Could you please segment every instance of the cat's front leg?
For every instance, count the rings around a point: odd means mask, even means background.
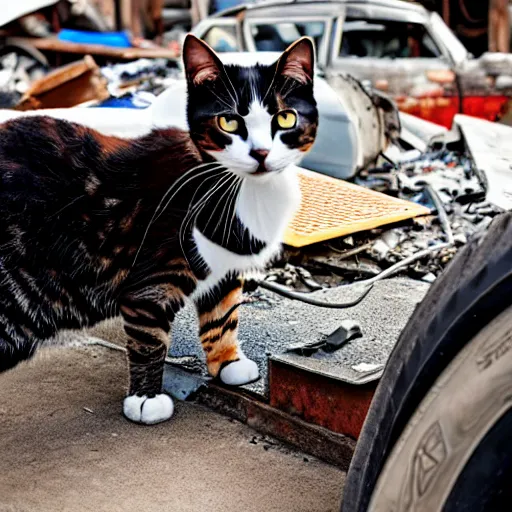
[[[196,300],[196,305],[198,312],[200,329],[199,334],[201,343],[206,356],[208,371],[213,377],[217,377],[226,384],[236,386],[255,381],[259,378],[259,372],[256,363],[245,356],[239,346],[237,337],[238,329],[238,308],[242,300],[242,281],[237,277],[227,277],[219,283],[215,288]]]
[[[120,308],[124,321],[124,327],[127,337],[127,348],[130,376],[129,392],[123,403],[123,414],[130,420],[138,423],[153,424],[167,420],[173,415],[174,407],[171,397],[162,393],[162,382],[165,359],[169,345],[170,321],[164,307],[150,301],[140,301],[125,299]]]

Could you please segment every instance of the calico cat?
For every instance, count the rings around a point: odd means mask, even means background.
[[[258,379],[257,364],[245,357],[236,340],[243,271],[264,266],[278,251],[284,230],[301,199],[296,178],[288,164],[298,163],[315,141],[318,117],[313,91],[314,51],[312,41],[304,37],[289,47],[273,66],[224,66],[210,47],[189,34],[182,49],[188,87],[187,113],[190,133],[175,129],[159,129],[133,140],[107,136],[79,125],[43,116],[17,118],[0,126],[0,370],[5,370],[30,357],[38,346],[64,328],[81,328],[120,314],[124,318],[130,375],[129,391],[122,407],[126,418],[149,425],[172,417],[173,400],[161,391],[163,368],[172,320],[188,296],[196,303],[199,319],[199,334],[209,373],[228,385],[239,385]]]

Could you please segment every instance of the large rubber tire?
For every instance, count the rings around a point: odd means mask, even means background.
[[[400,452],[412,457],[412,452],[401,451],[408,439],[417,434],[431,418],[422,413],[436,394],[437,384],[445,382],[453,368],[456,357],[468,357],[474,344],[491,342],[482,342],[486,327],[509,318],[505,312],[512,304],[512,214],[508,213],[495,219],[486,234],[474,238],[459,254],[446,271],[434,284],[409,321],[391,355],[373,400],[356,448],[347,478],[341,512],[361,512],[369,510],[370,503],[377,490],[378,479],[385,482],[395,460],[407,469],[407,463],[396,454]],[[512,420],[512,415],[504,412],[502,417],[496,417],[494,426],[488,422],[480,430],[481,443],[490,436],[494,447],[499,445],[495,432],[503,432],[503,425]],[[459,464],[455,473],[444,476],[452,482],[453,488],[446,500],[446,511],[461,484],[456,471],[469,475],[472,469]],[[460,460],[471,461],[473,467],[480,451],[473,443]],[[398,506],[394,508],[385,506],[374,510],[402,510]],[[408,510],[426,510],[434,512],[438,509],[413,508]],[[472,379],[475,374],[467,370],[467,380]],[[401,489],[402,482],[394,480],[394,486]],[[508,455],[512,452],[512,444],[508,444]],[[436,493],[435,485],[429,492]],[[497,330],[489,326],[491,333]],[[475,510],[470,508],[459,510]]]

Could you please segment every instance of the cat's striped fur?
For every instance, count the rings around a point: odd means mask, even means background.
[[[193,297],[199,314],[199,334],[210,374],[229,384],[240,384],[258,377],[257,366],[243,355],[237,342],[238,310],[241,300],[240,272],[264,264],[277,249],[280,236],[293,209],[295,180],[282,169],[278,169],[275,176],[243,177],[218,163],[211,138],[174,129],[156,130],[139,139],[128,140],[107,136],[79,125],[47,117],[22,117],[0,126],[0,370],[5,370],[30,357],[38,346],[64,328],[81,328],[120,314],[124,317],[131,382],[124,407],[127,418],[150,424],[167,418],[172,414],[172,400],[161,393],[163,364],[168,348],[171,323],[187,297]],[[189,36],[188,47],[195,50],[194,58],[210,59],[213,51]],[[296,139],[310,145],[313,128],[307,122],[303,128],[297,127]],[[250,201],[260,201],[276,218],[252,218],[259,208]],[[295,87],[302,97],[309,95],[315,113],[311,81]]]

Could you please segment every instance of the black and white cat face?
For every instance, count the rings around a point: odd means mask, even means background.
[[[188,86],[187,116],[191,135],[197,146],[233,172],[243,177],[269,177],[284,170],[289,164],[297,164],[313,145],[318,125],[318,113],[313,93],[314,49],[312,41],[308,38],[302,38],[290,46],[274,64],[269,66],[261,65],[246,67],[235,65],[223,65],[213,50],[201,40],[189,34],[185,41],[183,54]]]

